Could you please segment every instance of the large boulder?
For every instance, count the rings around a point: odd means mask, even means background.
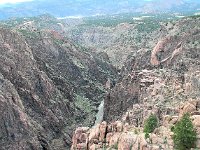
[[[89,128],[87,127],[79,127],[79,129],[78,127],[74,133],[72,140],[72,144],[71,149],[72,150],[76,149],[79,150],[87,149],[88,147],[87,148],[88,144],[88,140],[89,132],[88,134]]]
[[[115,145],[118,144],[119,139],[122,133],[115,133],[111,136],[113,137],[110,137],[110,139],[109,143],[108,143],[110,147]]]
[[[140,150],[147,150],[147,141],[145,139],[144,133],[143,135],[140,135],[139,140],[140,145],[139,143],[140,146]]]
[[[99,139],[100,131],[100,124],[97,124],[96,126],[90,129],[89,140],[90,144],[92,140],[95,139]]]
[[[192,121],[194,126],[196,127],[200,127],[200,115],[194,115],[191,117],[193,121]]]
[[[132,132],[127,132],[129,133],[122,133],[119,139],[118,144],[118,150],[129,150],[133,147],[136,142],[138,137],[137,136],[137,135]]]
[[[181,118],[184,114],[189,113],[195,112],[197,108],[197,101],[191,100],[186,102],[180,107],[179,114],[179,118]]]

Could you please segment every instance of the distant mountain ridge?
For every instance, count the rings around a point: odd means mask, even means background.
[[[116,0],[108,0],[110,1],[104,0],[99,1],[97,0],[67,0],[69,1],[61,0],[58,1],[54,0],[45,1],[47,0],[36,0],[22,3],[10,4],[0,5],[0,19],[6,19],[14,17],[21,17],[34,16],[42,14],[47,13],[51,14],[57,17],[74,16],[91,16],[95,15],[114,14],[122,13],[137,12],[143,13],[156,12],[154,13],[171,11],[176,12],[192,11],[197,12],[200,7],[200,1],[196,0],[167,0],[169,1],[161,0],[151,0],[149,1],[145,0],[137,1],[125,0],[127,1],[120,0],[114,1]]]

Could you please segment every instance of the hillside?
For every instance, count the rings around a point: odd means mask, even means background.
[[[189,113],[198,136],[196,148],[200,149],[199,140],[199,121],[198,123],[200,109],[199,106],[200,93],[199,89],[200,63],[200,17],[188,17],[177,21],[173,21],[163,24],[160,29],[145,36],[153,38],[146,41],[152,45],[148,48],[141,46],[127,58],[124,65],[121,70],[120,76],[118,81],[112,89],[108,93],[104,101],[104,113],[103,122],[90,129],[88,128],[77,128],[74,134],[72,148],[84,148],[92,150],[95,149],[116,149],[120,150],[129,149],[136,150],[134,149],[147,150],[167,149],[174,150],[174,144],[172,138],[174,133],[170,130],[180,119],[185,113]],[[143,130],[145,120],[153,113],[158,119],[158,127],[146,139]],[[84,134],[86,138],[79,139]],[[87,138],[86,142],[83,141]],[[157,33],[155,37],[155,32]]]
[[[1,131],[0,146],[2,150],[25,149],[33,150],[40,149],[65,149],[70,146],[72,133],[73,129],[78,125],[91,126],[94,124],[97,108],[103,98],[105,90],[105,84],[108,78],[115,79],[117,71],[109,62],[109,60],[103,59],[96,54],[85,51],[72,42],[64,39],[60,39],[50,32],[44,31],[36,33],[28,31],[19,33],[19,31],[2,28],[0,30],[0,79],[1,121]]]
[[[14,18],[0,22],[0,110],[1,123],[0,146],[2,150],[24,149],[31,150],[62,150],[66,149],[89,150],[104,149],[133,150],[137,149],[144,150],[174,149],[173,136],[171,129],[181,118],[185,113],[189,113],[197,135],[197,148],[200,148],[199,142],[200,128],[199,120],[200,116],[199,94],[200,84],[200,19],[199,15],[184,17],[182,13],[140,14],[124,13],[120,15],[112,15],[97,17],[75,18],[65,18],[59,19],[47,14],[33,17]],[[158,120],[158,127],[146,138],[143,132],[145,121],[152,113]]]
[[[102,51],[107,53],[111,61],[116,67],[121,68],[125,62],[126,58],[132,53],[141,49],[147,51],[151,51],[158,39],[164,36],[162,31],[168,32],[169,29],[170,34],[174,35],[178,35],[181,30],[184,30],[184,27],[178,26],[173,27],[176,22],[181,19],[180,14],[172,13],[168,13],[164,14],[156,14],[158,15],[150,14],[147,15],[143,14],[139,14],[135,15],[131,14],[124,14],[113,16],[88,18],[84,19],[82,23],[76,26],[70,27],[66,32],[69,38],[83,46],[91,48],[97,51],[97,52]],[[177,29],[177,30],[172,29],[174,28]]]
[[[167,13],[155,14],[151,13],[147,14],[136,13],[123,13],[125,14],[114,15],[110,15],[94,17],[87,17],[80,19],[68,18],[58,19],[48,14],[43,15],[36,17],[31,17],[11,19],[4,21],[0,22],[0,25],[23,32],[29,31],[30,32],[36,33],[41,30],[52,32],[72,41],[74,41],[76,44],[88,49],[92,52],[98,53],[103,52],[107,53],[113,65],[118,68],[121,69],[127,57],[139,49],[152,50],[157,39],[161,36],[162,32],[159,32],[160,29],[165,31],[165,28],[173,28],[173,23],[179,20],[185,16],[186,17],[191,13]],[[179,31],[175,31],[171,34],[178,34]],[[198,18],[198,15],[195,16]]]

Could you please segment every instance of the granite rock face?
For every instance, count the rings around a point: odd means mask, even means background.
[[[195,19],[185,19],[175,22],[173,28],[169,29],[165,26],[158,31],[159,35],[155,41],[149,41],[154,43],[151,51],[142,48],[129,56],[121,70],[119,79],[114,87],[109,91],[105,100],[104,115],[104,121],[113,121],[120,118],[124,112],[130,108],[135,104],[142,104],[150,110],[154,108],[159,110],[160,114],[167,113],[175,106],[179,106],[180,102],[188,101],[190,98],[199,99],[199,79],[198,81],[200,66],[200,53],[199,40],[200,34],[198,25],[200,24],[199,18]]]
[[[138,47],[138,50],[129,55],[122,68],[117,81],[113,87],[109,86],[107,95],[104,101],[104,109],[103,124],[107,124],[104,142],[100,136],[100,132],[99,131],[101,124],[96,126],[92,129],[87,131],[88,137],[93,137],[93,140],[87,140],[88,150],[99,149],[115,149],[133,150],[137,149],[144,150],[153,150],[166,149],[173,150],[174,148],[172,127],[178,122],[185,113],[189,113],[193,124],[197,132],[196,148],[200,148],[199,128],[200,124],[199,120],[200,110],[199,100],[200,101],[200,83],[199,79],[200,75],[200,27],[200,18],[184,18],[184,19],[163,25],[153,40],[147,41],[150,43],[154,43],[150,46],[150,50],[145,47]],[[156,129],[145,138],[144,127],[145,120],[153,113],[158,119],[158,125]],[[110,80],[108,86],[111,82]]]
[[[0,31],[0,109],[1,112],[0,117],[0,128],[1,132],[0,137],[0,146],[2,150],[24,149],[31,150],[43,149],[54,150],[60,149],[58,150],[66,149],[71,143],[72,132],[75,127],[80,124],[89,125],[89,126],[93,124],[95,120],[95,114],[97,107],[100,103],[104,92],[104,85],[108,78],[115,78],[116,74],[116,70],[112,65],[105,61],[98,59],[95,55],[88,52],[84,52],[69,41],[65,41],[63,44],[55,43],[61,40],[48,33],[49,36],[40,35],[40,36],[28,38],[27,36],[22,36],[20,33],[1,28]]]
[[[154,114],[159,117],[159,111],[154,108],[152,110],[143,105],[139,104],[135,104],[130,110],[125,113],[126,119],[124,117],[120,118],[116,121],[108,123],[104,121],[90,129],[87,127],[80,127],[75,130],[71,150],[76,150],[74,149],[80,150],[84,149],[88,150],[92,150],[99,149],[97,150],[105,149],[110,150],[108,149],[119,150],[136,150],[134,149],[143,150],[152,150],[167,149],[172,150],[174,149],[174,145],[172,137],[174,133],[171,131],[171,127],[173,127],[176,123],[182,117],[183,111],[190,114],[192,122],[198,134],[199,134],[200,121],[199,123],[200,112],[199,101],[195,100],[188,100],[179,107],[176,112],[172,115],[161,115],[159,119],[159,124],[152,133],[150,133],[148,138],[145,138],[144,127],[143,129],[143,124],[146,119],[150,114]],[[197,136],[196,149],[200,147],[199,140],[200,142],[199,136]],[[143,122],[139,123],[138,120],[143,120]],[[193,108],[194,105],[194,109],[184,109],[187,108]],[[142,114],[138,114],[138,110]],[[102,141],[102,134],[104,139]],[[149,112],[149,114],[147,113],[144,112]],[[143,115],[143,119],[141,116]]]

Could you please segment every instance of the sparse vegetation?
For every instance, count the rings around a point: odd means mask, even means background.
[[[114,144],[116,145],[113,145],[112,149],[113,148],[117,150],[118,148],[118,143]]]
[[[28,38],[35,38],[39,36],[40,35],[36,32],[32,32],[27,30],[21,29],[17,31],[19,32],[24,36]]]
[[[139,134],[139,131],[136,129],[134,129],[134,133],[137,134]]]
[[[195,19],[200,18],[200,15],[193,15],[188,17]]]
[[[109,150],[115,149],[118,150],[118,145],[119,141],[116,142],[116,143],[109,148]]]
[[[63,41],[58,39],[54,39],[54,43],[61,46],[63,44],[65,43]]]
[[[86,98],[82,96],[78,95],[76,95],[76,98],[75,105],[79,108],[85,111],[85,112],[90,113],[91,112],[91,108],[92,106],[90,104],[89,100]]]
[[[148,139],[150,136],[148,132],[146,132],[145,135],[145,139]]]

